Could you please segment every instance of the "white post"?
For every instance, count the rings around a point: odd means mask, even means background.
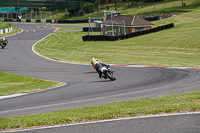
[[[105,11],[104,9],[104,16],[106,19]],[[104,20],[103,19],[103,21],[104,21]]]
[[[122,20],[122,21],[124,24],[124,33],[126,36],[125,29],[125,21]]]
[[[90,16],[89,19],[89,25],[88,30],[88,34],[89,36],[90,28]]]
[[[101,30],[100,35],[102,35],[102,24],[100,24],[100,26]]]

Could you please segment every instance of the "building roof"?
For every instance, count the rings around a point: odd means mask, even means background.
[[[146,20],[137,16],[133,15],[119,15],[117,16],[116,16],[112,18],[102,22],[103,25],[113,25],[111,24],[116,25],[124,25],[124,21],[125,22],[125,26],[135,27],[140,26],[138,27],[143,26],[153,26],[153,24]]]

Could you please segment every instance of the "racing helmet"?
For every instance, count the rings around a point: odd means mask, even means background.
[[[93,57],[91,60],[91,64],[95,64],[93,63],[97,60]]]
[[[93,67],[95,66],[94,62],[97,60],[93,57],[91,60],[91,63]]]
[[[95,59],[94,56],[91,60],[91,63],[94,69],[95,69],[95,64],[97,63],[101,63],[103,62],[99,59]]]

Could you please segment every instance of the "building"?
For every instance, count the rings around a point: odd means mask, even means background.
[[[115,35],[119,35],[131,33],[144,30],[151,29],[151,28],[153,25],[153,24],[146,20],[137,16],[131,15],[119,15],[102,22],[101,25],[102,27],[102,31],[103,35],[110,35],[114,36]]]

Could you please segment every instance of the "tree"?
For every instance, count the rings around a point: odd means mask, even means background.
[[[87,2],[83,5],[82,10],[86,11],[84,12],[86,13],[90,13],[94,12],[94,5],[92,3],[88,2]]]
[[[98,0],[98,13],[100,13],[101,0]]]
[[[182,1],[182,8],[183,6],[183,0]]]
[[[135,1],[131,0],[131,6],[133,6],[134,2]]]
[[[141,8],[143,8],[143,1],[141,0]]]
[[[114,0],[115,8],[115,10],[117,10],[117,6],[118,0]]]
[[[123,8],[126,12],[126,9],[124,5],[123,0],[122,1]]]
[[[106,0],[107,8],[108,11],[109,9],[108,4],[108,0]]]

